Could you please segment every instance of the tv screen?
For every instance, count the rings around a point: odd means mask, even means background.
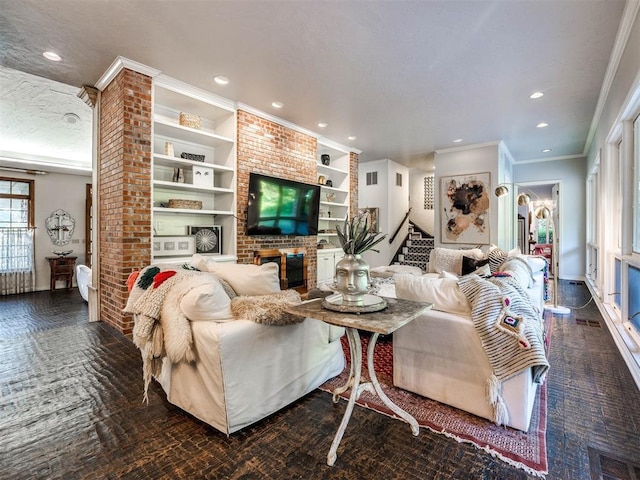
[[[278,235],[301,236],[317,235],[320,194],[320,186],[251,173],[249,182],[248,201],[248,214],[247,235]]]

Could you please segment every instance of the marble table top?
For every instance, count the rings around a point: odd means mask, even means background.
[[[364,313],[347,313],[332,311],[322,307],[322,299],[315,299],[290,307],[286,311],[291,314],[318,319],[333,325],[355,328],[366,331],[384,334],[389,334],[411,321],[432,307],[431,303],[411,301],[393,298],[384,297],[388,307],[378,312]]]

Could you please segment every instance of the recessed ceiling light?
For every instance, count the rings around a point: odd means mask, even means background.
[[[283,103],[281,102],[274,101],[273,103],[272,101],[272,106],[275,108],[279,109],[283,107]]]
[[[348,139],[349,140],[354,140],[358,137],[351,135],[353,136],[349,136],[347,137]]]
[[[229,83],[229,79],[227,77],[219,75],[218,75],[214,77],[215,84],[216,83],[220,85],[226,85]]]
[[[462,138],[459,138],[452,140],[452,143],[458,143],[462,142]]]
[[[326,128],[328,125],[328,123],[324,122],[319,122],[318,125],[318,127],[322,128]]]
[[[541,122],[535,126],[538,128],[544,128],[549,126],[549,124],[545,122]]]
[[[43,53],[43,56],[49,60],[54,61],[56,62],[61,61],[62,57],[56,53],[51,51],[47,51]]]
[[[541,98],[544,94],[543,92],[539,92],[539,91],[531,94],[530,97],[532,99],[536,99]]]
[[[552,149],[548,148],[544,149],[541,151],[544,153],[548,153],[552,151]]]

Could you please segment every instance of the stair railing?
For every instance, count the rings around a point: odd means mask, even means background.
[[[402,227],[407,220],[412,209],[412,207],[410,207],[406,213],[403,219],[400,223],[395,231],[389,240],[389,244],[392,244],[399,232]]]

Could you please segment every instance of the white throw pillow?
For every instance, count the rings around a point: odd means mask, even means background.
[[[485,254],[478,248],[470,249],[453,249],[437,247],[431,251],[429,262],[429,272],[434,273],[440,273],[443,271],[447,271],[461,276],[462,270],[462,257],[464,256],[472,258],[477,260],[481,260],[485,258]]]
[[[230,299],[219,282],[215,281],[210,283],[198,286],[192,289],[183,296],[180,302],[180,308],[185,317],[192,321],[214,321],[221,322],[234,320],[230,308]]]
[[[262,295],[280,292],[279,265],[273,262],[268,262],[261,265],[218,262],[200,256],[204,259],[192,258],[191,264],[203,271],[207,271],[215,274],[229,283],[234,290],[238,295]]]
[[[457,314],[469,315],[471,311],[470,305],[466,297],[459,288],[457,284],[457,279],[445,278],[435,278],[428,276],[417,277],[412,275],[396,275],[395,280],[396,294],[398,298],[407,300],[432,303],[435,310]]]

